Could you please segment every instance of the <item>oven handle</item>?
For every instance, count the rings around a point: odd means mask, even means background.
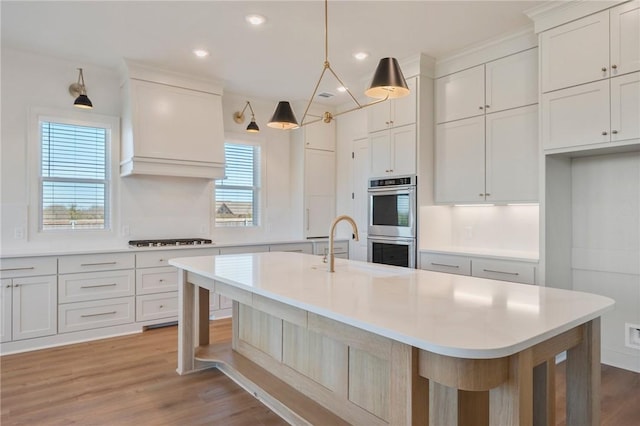
[[[371,193],[380,193],[382,192],[397,193],[400,191],[411,192],[415,191],[416,187],[415,185],[407,185],[403,186],[385,187],[380,187],[368,188],[368,192]]]

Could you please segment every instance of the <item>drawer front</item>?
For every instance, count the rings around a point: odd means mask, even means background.
[[[244,246],[228,247],[224,247],[220,248],[220,254],[237,254],[250,253],[269,252],[269,245],[256,245],[254,246]]]
[[[535,284],[535,265],[529,263],[509,261],[478,259],[472,259],[472,275],[477,277],[528,284]]]
[[[58,317],[59,333],[64,333],[105,327],[126,324],[134,322],[134,311],[135,307],[134,296],[106,300],[74,303],[59,305],[58,310]]]
[[[0,278],[10,278],[34,276],[47,275],[53,275],[57,274],[58,265],[56,257],[32,257],[30,258],[10,258],[0,259]]]
[[[144,321],[160,319],[177,319],[178,313],[178,295],[177,291],[167,293],[153,294],[138,296],[136,299],[136,321]]]
[[[219,254],[219,248],[203,248],[201,249],[187,249],[165,250],[158,251],[154,250],[146,252],[136,253],[136,268],[145,268],[165,266],[169,266],[168,260],[174,258],[204,256]]]
[[[139,295],[171,291],[178,291],[178,275],[177,268],[170,266],[165,267],[137,270],[136,273],[136,294]]]
[[[471,275],[471,261],[469,258],[458,256],[453,256],[429,253],[421,253],[420,258],[420,268],[424,270],[429,270],[433,271],[451,273],[461,275]]]
[[[307,243],[298,243],[280,244],[270,245],[269,249],[272,252],[296,252],[300,253],[313,254],[313,246],[311,242]]]
[[[348,241],[334,241],[334,253],[336,257],[340,257],[345,258],[344,256],[337,256],[347,254],[348,257],[349,245]],[[329,242],[323,242],[314,242],[314,254],[319,255],[326,255],[329,250]]]
[[[106,254],[94,254],[84,255],[64,256],[59,258],[59,274],[73,273],[100,271],[126,269],[133,269],[135,266],[135,253],[108,253]]]
[[[134,295],[135,288],[134,283],[135,275],[133,270],[125,270],[122,271],[93,272],[89,273],[67,274],[58,276],[58,293],[59,303],[79,302],[86,301],[128,296]]]

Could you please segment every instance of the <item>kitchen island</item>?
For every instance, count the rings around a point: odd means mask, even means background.
[[[378,425],[439,424],[510,425],[554,424],[555,403],[554,356],[567,350],[567,425],[599,425],[600,315],[614,305],[611,299],[591,294],[337,259],[334,273],[329,273],[320,258],[300,253],[268,253],[209,256],[173,259],[169,262],[180,269],[178,371],[181,375],[216,366],[292,424],[357,424]],[[209,345],[208,308],[209,291],[233,299],[233,335],[230,343]]]

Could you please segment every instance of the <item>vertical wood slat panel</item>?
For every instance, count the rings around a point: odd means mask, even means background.
[[[509,377],[507,381],[501,385],[490,390],[489,395],[490,405],[489,425],[494,426],[514,425],[525,426],[533,426],[533,378],[532,349],[530,348],[509,357]]]
[[[239,309],[239,339],[264,352],[271,356],[278,361],[282,362],[282,320],[242,304]]]
[[[348,370],[349,383],[348,396],[350,401],[386,421],[389,421],[390,383],[390,365],[389,360],[382,359],[367,352],[357,349],[353,347],[349,347],[349,372]]]

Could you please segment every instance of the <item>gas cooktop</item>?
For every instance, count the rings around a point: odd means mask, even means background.
[[[213,244],[212,240],[208,239],[198,238],[182,238],[180,239],[166,239],[132,240],[128,242],[129,246],[136,247],[150,247],[173,246],[198,245]]]

